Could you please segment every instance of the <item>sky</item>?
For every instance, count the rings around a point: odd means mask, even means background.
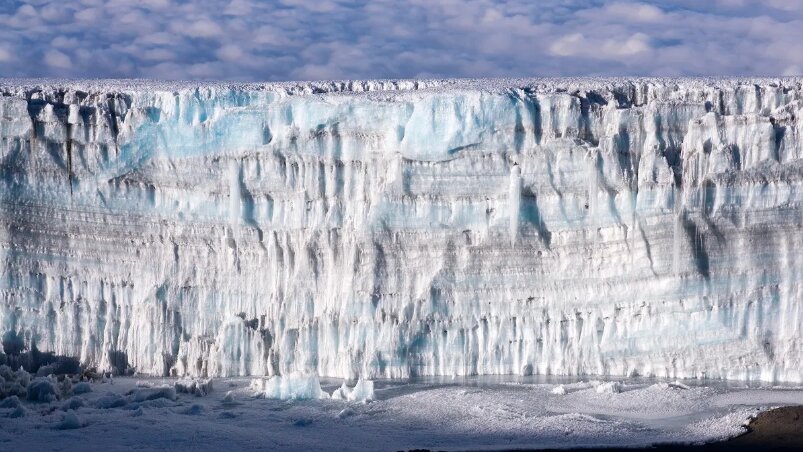
[[[803,73],[803,0],[645,0],[639,1],[563,0],[194,0],[0,0],[0,77],[203,79],[257,81],[385,78],[492,77],[628,75],[795,75]]]

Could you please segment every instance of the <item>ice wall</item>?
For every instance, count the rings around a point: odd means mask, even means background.
[[[0,327],[6,355],[21,346],[79,358],[82,363],[104,369],[129,366],[146,373],[192,375],[267,375],[316,372],[323,376],[367,378],[475,374],[607,374],[803,382],[803,252],[801,80],[587,79],[336,83],[232,86],[110,82],[0,81]]]

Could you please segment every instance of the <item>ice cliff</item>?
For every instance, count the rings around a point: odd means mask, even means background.
[[[536,79],[532,80],[339,82],[266,85],[0,80],[0,332],[5,356],[32,350],[73,357],[102,369],[129,367],[143,373],[218,376],[303,373],[356,378],[483,374],[635,375],[803,382],[803,87],[799,79]]]

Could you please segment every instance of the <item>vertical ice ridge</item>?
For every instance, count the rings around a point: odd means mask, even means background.
[[[511,245],[515,245],[518,237],[519,229],[522,181],[521,172],[521,168],[515,163],[511,169],[509,187],[508,203],[509,213],[509,226]]]

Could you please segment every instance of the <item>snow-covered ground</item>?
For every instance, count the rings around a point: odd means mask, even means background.
[[[61,396],[59,400],[44,402],[20,401],[20,410],[11,398],[0,402],[0,450],[84,450],[87,444],[106,450],[135,449],[208,450],[264,449],[299,450],[393,450],[419,448],[456,449],[564,448],[590,446],[635,446],[669,442],[707,442],[739,435],[747,421],[760,410],[773,406],[803,403],[803,388],[783,387],[749,387],[743,384],[675,382],[635,379],[612,381],[545,380],[537,377],[481,377],[461,379],[433,379],[410,382],[375,381],[375,402],[358,402],[330,399],[284,401],[266,398],[250,378],[215,379],[211,386],[192,394],[175,391],[177,379],[155,379],[119,378],[112,381],[91,383],[91,392]],[[329,394],[337,391],[342,381],[326,380],[320,386]]]

